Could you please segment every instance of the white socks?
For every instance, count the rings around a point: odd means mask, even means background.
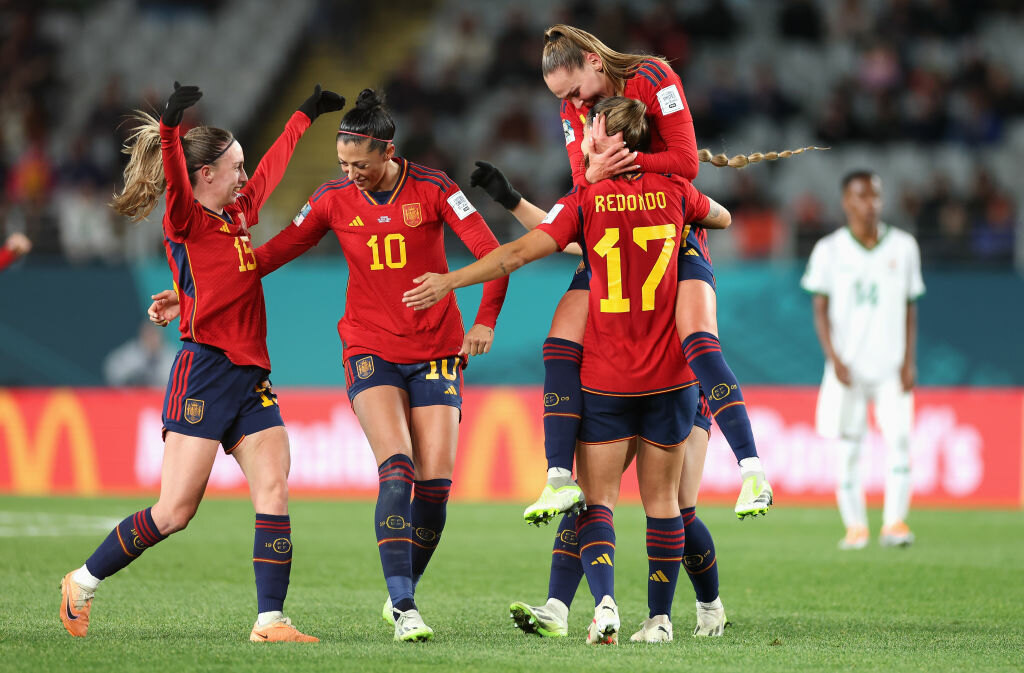
[[[761,474],[763,477],[763,470],[759,458],[759,457],[747,457],[739,461],[739,466],[741,470],[741,475],[744,479],[751,474]]]
[[[257,624],[259,626],[265,626],[271,623],[284,619],[284,615],[282,611],[269,611],[269,612],[258,613]]]
[[[98,579],[89,572],[86,565],[84,564],[72,574],[72,579],[79,585],[91,591],[95,591],[99,584],[102,580]]]
[[[555,478],[566,478],[571,479],[572,475],[571,470],[563,468],[554,467],[548,469],[547,476],[548,480]]]
[[[861,475],[860,454],[861,440],[839,439],[838,444],[836,494],[839,511],[844,525],[848,528],[855,527],[867,527],[867,519],[865,499]]]
[[[910,475],[909,437],[903,436],[891,441],[887,449],[887,469],[885,483],[885,493],[883,515],[883,526],[890,526],[896,523],[905,521],[909,510],[912,486]]]

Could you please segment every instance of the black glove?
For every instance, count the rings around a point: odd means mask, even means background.
[[[190,85],[182,86],[176,81],[174,83],[174,90],[168,99],[162,116],[162,120],[165,125],[171,127],[176,127],[181,123],[183,116],[184,110],[194,105],[202,97],[202,93],[197,86]]]
[[[342,110],[345,104],[345,98],[333,92],[322,90],[320,84],[317,84],[312,95],[308,98],[298,107],[298,111],[302,112],[310,119],[311,123],[320,115],[327,112]]]
[[[507,209],[512,210],[518,205],[522,198],[521,194],[515,190],[503,173],[496,166],[484,161],[474,162],[477,167],[470,176],[470,185],[481,187],[497,202]]]

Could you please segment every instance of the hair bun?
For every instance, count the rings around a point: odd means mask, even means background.
[[[378,93],[372,89],[363,89],[358,95],[355,105],[356,109],[371,111],[383,106],[383,95]]]

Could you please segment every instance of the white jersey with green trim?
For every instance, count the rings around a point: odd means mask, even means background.
[[[828,314],[832,344],[838,358],[849,368],[854,379],[859,382],[874,383],[893,375],[902,365],[905,353],[907,304],[923,295],[925,290],[920,267],[920,253],[916,240],[908,232],[880,223],[878,243],[870,250],[861,244],[845,226],[819,240],[812,252],[800,285],[810,293],[827,295],[829,299]]]

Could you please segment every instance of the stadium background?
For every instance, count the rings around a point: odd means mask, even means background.
[[[0,2],[3,36],[0,57],[0,234],[24,230],[36,246],[30,256],[0,274],[0,493],[93,495],[155,492],[159,476],[162,385],[146,385],[153,370],[133,370],[108,356],[127,342],[153,340],[141,324],[150,294],[170,286],[156,213],[138,226],[115,217],[104,204],[120,178],[123,115],[135,107],[160,108],[174,79],[200,85],[206,95],[185,121],[232,128],[243,142],[249,171],[316,81],[353,99],[363,87],[384,87],[398,122],[398,154],[450,172],[504,242],[520,233],[513,219],[467,182],[474,160],[486,159],[502,167],[531,201],[551,205],[570,184],[555,101],[537,73],[543,27],[561,21],[588,28],[615,49],[666,55],[683,80],[700,147],[731,154],[825,144],[832,150],[736,170],[703,166],[696,184],[734,212],[734,226],[709,238],[719,277],[719,326],[728,359],[744,387],[761,452],[781,502],[830,503],[833,485],[829,448],[813,434],[813,401],[823,362],[799,279],[812,243],[840,223],[838,181],[846,170],[867,166],[885,180],[885,220],[915,233],[921,245],[927,294],[920,302],[919,387],[914,449],[915,504],[1019,507],[1024,499],[1024,362],[1020,355],[1024,297],[1020,159],[1024,147],[1024,9],[1011,0],[784,0],[607,1],[575,2],[442,0],[369,4],[320,0],[56,1]],[[346,268],[330,238],[314,251],[265,280],[273,377],[292,440],[294,494],[370,497],[377,487],[373,462],[345,397],[335,322],[343,311]],[[528,500],[541,483],[540,346],[575,261],[555,258],[514,276],[491,354],[470,363],[454,500]],[[324,120],[306,135],[254,233],[259,243],[287,223],[315,186],[337,174],[332,121]],[[720,433],[713,433],[704,491],[709,498],[734,498],[738,477]],[[211,491],[245,493],[238,467],[225,458],[216,465]],[[867,485],[874,498],[882,487],[883,448],[871,436]],[[447,237],[453,267],[467,260],[457,237]],[[472,318],[479,293],[459,293],[465,317]],[[167,329],[154,342],[173,351],[177,333]]]

